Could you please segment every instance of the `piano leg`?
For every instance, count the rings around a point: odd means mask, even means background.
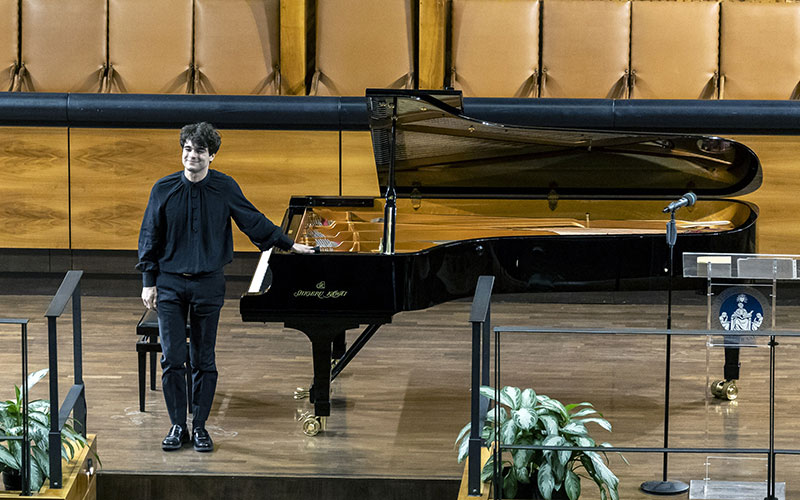
[[[315,415],[318,417],[330,415],[330,378],[332,345],[330,341],[312,341],[313,368],[314,372],[313,383],[310,388],[309,395],[310,401],[315,407]]]
[[[326,319],[292,322],[286,322],[284,326],[302,331],[312,343],[313,374],[313,382],[309,390],[310,401],[314,406],[314,415],[307,416],[303,422],[304,432],[310,436],[316,435],[320,430],[324,430],[326,420],[330,413],[331,407],[330,396],[331,374],[331,364],[334,342],[340,342],[338,338],[344,339],[344,333],[347,329],[359,327],[357,323]]]
[[[371,318],[365,331],[361,334],[352,347],[341,355],[341,360],[333,370],[331,364],[333,352],[345,351],[345,332],[349,329],[357,328],[363,321],[347,319],[324,318],[288,321],[283,324],[287,327],[301,331],[308,337],[312,344],[313,370],[314,370],[313,383],[309,390],[309,398],[314,407],[314,415],[304,416],[303,425],[304,432],[310,436],[316,435],[320,430],[324,430],[326,421],[331,412],[330,389],[332,378],[341,371],[382,324],[391,323],[391,315]]]
[[[332,348],[332,359],[338,360],[342,358],[346,351],[346,336],[344,331],[343,331],[334,337]]]

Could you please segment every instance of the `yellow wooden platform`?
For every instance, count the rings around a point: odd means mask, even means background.
[[[62,467],[63,489],[50,488],[47,481],[35,498],[66,500],[96,500],[96,483],[97,453],[96,435],[90,434],[88,438],[88,445],[80,450],[70,462],[62,461]],[[32,497],[22,497],[18,492],[0,491],[0,499],[15,498],[34,498]]]

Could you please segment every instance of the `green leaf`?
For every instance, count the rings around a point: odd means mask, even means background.
[[[496,416],[496,411],[499,413],[500,423],[503,423],[509,417],[504,407],[497,405],[487,411],[486,422],[495,422]]]
[[[589,402],[582,402],[580,403],[576,403],[565,405],[565,408],[569,411],[571,411],[576,408],[583,406],[593,407],[593,405]]]
[[[515,498],[518,488],[518,484],[513,467],[510,467],[507,474],[503,479],[503,496],[509,498]]]
[[[606,420],[601,418],[587,418],[576,421],[584,424],[590,422],[596,423],[606,430],[611,432],[612,428],[610,423]]]
[[[515,476],[518,482],[526,484],[530,484],[530,479],[527,467],[515,467]]]
[[[516,425],[520,428],[524,430],[529,430],[535,427],[536,423],[538,419],[535,413],[532,412],[527,408],[523,406],[517,410],[512,410],[513,419]]]
[[[488,448],[495,440],[495,425],[486,425],[482,431],[481,436],[482,439]]]
[[[71,460],[75,453],[75,449],[72,443],[69,439],[65,439],[64,440],[62,436],[61,445],[62,451],[62,455],[67,461]]]
[[[550,410],[558,414],[561,420],[568,421],[569,417],[568,413],[566,409],[563,404],[558,401],[542,395],[537,395],[537,401],[538,405],[542,407]]]
[[[537,484],[538,484],[539,491],[546,500],[550,500],[555,486],[555,482],[550,464],[543,464],[538,470]]]
[[[540,414],[539,419],[544,425],[547,435],[559,435],[559,429],[558,422],[557,418],[551,415],[544,415]]]
[[[551,469],[553,473],[554,479],[554,490],[559,489],[563,481],[566,474],[567,468],[565,465],[560,463],[556,460],[557,461],[550,462]]]
[[[47,477],[38,460],[37,461],[34,454],[34,458],[31,462],[31,476],[30,481],[31,491],[34,492],[38,491],[42,486],[46,477]]]
[[[501,403],[507,405],[513,410],[517,410],[520,408],[521,400],[521,391],[519,388],[511,386],[505,386],[502,390],[500,394]]]
[[[0,446],[0,462],[6,466],[11,469],[19,470],[21,467],[21,457],[18,457],[12,454],[6,447]]]
[[[38,449],[32,449],[32,455],[33,461],[38,464],[39,469],[41,470],[45,478],[50,478],[49,460],[49,456],[46,450]]]
[[[512,444],[515,442],[517,433],[517,427],[513,419],[510,419],[502,424],[500,433],[501,439],[500,438],[501,444]]]
[[[593,447],[597,444],[593,439],[587,436],[573,436],[573,440],[577,446],[584,447]]]
[[[571,417],[573,419],[580,417],[587,416],[585,415],[600,414],[595,409],[591,408],[585,408],[572,414]]]
[[[561,446],[566,444],[566,441],[564,437],[559,435],[550,435],[544,439],[542,443],[543,446]]]
[[[564,483],[565,489],[567,495],[570,500],[576,500],[580,497],[581,489],[580,481],[580,477],[571,470],[568,470]]]
[[[468,434],[471,429],[471,423],[467,423],[460,431],[455,441],[455,447],[459,446],[460,441]]]
[[[50,404],[48,400],[39,399],[29,403],[29,410],[37,411],[42,412],[49,415],[50,411]]]
[[[512,454],[514,466],[517,468],[526,468],[529,464],[534,454],[533,450],[521,449],[519,450],[513,450]],[[518,443],[521,444],[529,444],[527,443]]]
[[[494,388],[490,386],[481,386],[479,391],[482,396],[486,397],[490,400],[493,401],[497,401],[496,397],[495,396],[495,392],[496,392]]]
[[[490,455],[489,459],[487,461],[482,469],[481,474],[481,482],[486,482],[493,478],[494,470],[493,468],[494,464],[494,455]]]
[[[536,398],[537,396],[534,390],[529,388],[527,388],[522,391],[521,396],[521,407],[526,408],[533,409],[536,403]]]
[[[27,379],[27,383],[28,391],[30,391],[32,387],[36,385],[40,380],[46,376],[48,372],[48,368],[45,368],[33,373],[28,375]]]
[[[619,482],[618,478],[614,475],[606,465],[601,457],[595,452],[586,452],[586,454],[591,460],[595,470],[596,475],[611,489],[617,489]]]
[[[586,435],[588,431],[583,423],[577,422],[571,422],[562,428],[561,430],[563,433],[575,435]]]
[[[469,452],[469,437],[465,436],[461,442],[458,448],[458,463],[462,463],[467,456],[468,456]]]

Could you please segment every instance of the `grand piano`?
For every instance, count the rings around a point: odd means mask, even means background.
[[[422,309],[472,295],[479,275],[495,275],[494,293],[521,293],[551,291],[657,289],[666,285],[669,251],[665,236],[668,215],[661,210],[688,190],[696,193],[699,202],[678,211],[676,252],[755,252],[756,205],[726,198],[753,191],[761,184],[761,167],[757,156],[743,144],[717,137],[504,126],[465,116],[460,93],[369,89],[366,98],[381,197],[292,197],[281,227],[295,241],[319,247],[319,254],[299,255],[278,250],[263,252],[248,289],[239,302],[243,321],[279,323],[302,332],[312,341],[313,381],[308,392],[315,411],[302,422],[305,433],[313,436],[323,429],[330,412],[330,384],[373,335],[398,312]],[[344,331],[364,326],[363,332],[344,353]],[[680,276],[679,263],[672,275]]]

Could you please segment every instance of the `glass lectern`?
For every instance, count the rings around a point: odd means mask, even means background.
[[[707,284],[707,307],[706,328],[709,332],[706,343],[706,397],[707,415],[709,401],[715,399],[728,400],[734,405],[738,396],[739,352],[742,347],[769,347],[769,337],[751,335],[756,330],[774,330],[776,326],[776,302],[778,281],[798,279],[798,262],[800,255],[715,253],[683,253],[683,277],[706,278]],[[701,480],[691,480],[689,499],[744,499],[763,500],[767,491],[766,481],[758,481],[766,467],[766,458],[727,456],[706,456],[705,477]],[[724,378],[711,381],[710,370],[711,349],[723,347],[725,351]],[[785,498],[785,483],[777,483],[775,492],[778,499]]]

